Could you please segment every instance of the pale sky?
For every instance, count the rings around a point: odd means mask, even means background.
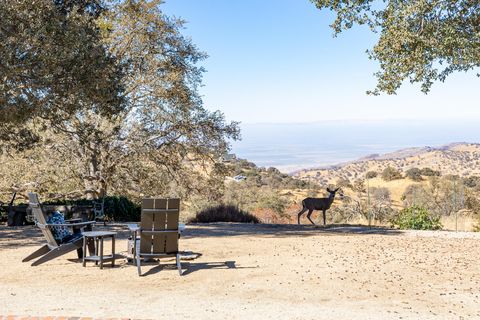
[[[398,91],[396,96],[367,96],[365,92],[375,87],[374,72],[378,70],[376,63],[369,60],[365,51],[375,43],[375,36],[364,28],[356,28],[333,38],[332,31],[328,26],[332,21],[332,14],[318,11],[308,0],[167,0],[161,9],[168,15],[183,18],[188,22],[183,34],[190,36],[199,49],[207,53],[210,57],[201,64],[207,69],[201,91],[205,106],[211,110],[221,109],[229,120],[235,120],[244,123],[296,123],[335,120],[429,119],[450,119],[457,122],[480,119],[480,106],[478,95],[480,81],[475,72],[456,74],[447,78],[446,83],[435,83],[428,95],[421,93],[418,85],[407,83]]]

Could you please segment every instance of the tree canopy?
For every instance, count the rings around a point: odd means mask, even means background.
[[[93,8],[87,11],[88,1],[75,1],[84,5],[73,5],[74,1],[65,1],[39,0],[33,5],[31,1],[22,0],[18,1],[0,1],[0,75],[0,122],[20,123],[36,117],[60,120],[87,105],[92,106],[100,113],[115,113],[121,106],[120,94],[121,90],[120,81],[121,73],[118,65],[100,41],[100,35],[93,12],[100,10]]]
[[[115,1],[107,5],[94,0],[89,2],[81,1],[43,1],[50,14],[62,16],[67,20],[80,18],[86,21],[92,33],[92,45],[85,54],[96,49],[100,57],[94,58],[90,56],[76,65],[64,65],[63,55],[69,56],[70,48],[58,47],[47,55],[44,48],[38,49],[45,59],[53,60],[53,67],[44,65],[42,76],[34,73],[32,83],[44,81],[47,94],[60,81],[58,92],[47,99],[46,94],[25,98],[25,104],[11,103],[11,107],[27,114],[20,119],[11,119],[18,131],[31,132],[35,140],[27,135],[23,140],[31,142],[30,148],[15,148],[0,156],[4,178],[0,183],[0,189],[14,191],[36,190],[43,193],[46,198],[77,197],[97,198],[109,194],[121,194],[136,199],[146,195],[164,195],[188,197],[193,194],[222,188],[225,168],[220,160],[229,148],[229,139],[237,139],[239,135],[237,122],[227,123],[219,111],[211,112],[204,108],[198,89],[201,84],[203,69],[196,64],[207,56],[180,32],[184,22],[168,17],[160,9],[161,1],[135,0]],[[98,95],[113,80],[105,70],[85,65],[90,58],[94,66],[99,63],[96,59],[107,61],[117,77],[115,86],[104,95],[113,99],[101,101]],[[84,75],[86,90],[75,90],[68,81],[75,78],[77,70]],[[78,35],[68,34],[76,53],[84,49],[82,33]],[[36,9],[26,6],[15,9],[25,16],[34,14]],[[26,45],[30,40],[7,33],[19,45]],[[47,43],[59,44],[54,34],[45,33]],[[57,67],[67,78],[66,82],[55,73]],[[20,83],[11,83],[11,90],[19,90]],[[0,95],[10,90],[0,86]],[[25,26],[26,31],[33,33],[38,31]],[[100,108],[100,102],[105,102],[106,109]],[[5,48],[12,55],[15,48]],[[31,67],[20,65],[29,73]],[[48,103],[54,105],[55,109],[48,109]],[[47,102],[46,108],[41,102]]]
[[[367,25],[374,32],[379,33],[379,39],[373,49],[368,51],[369,57],[379,62],[380,70],[375,74],[378,80],[376,88],[368,93],[377,94],[383,92],[394,95],[405,80],[421,84],[421,89],[425,94],[429,91],[434,81],[444,81],[452,72],[474,70],[480,66],[480,2],[476,0],[327,0],[310,0],[320,9],[330,9],[336,13],[336,18],[332,25],[335,35],[356,25]]]

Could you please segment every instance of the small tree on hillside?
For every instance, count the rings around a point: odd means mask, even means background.
[[[406,177],[407,177],[414,181],[421,181],[423,180],[421,172],[421,170],[417,168],[410,168],[412,169],[408,169],[405,173]]]
[[[378,176],[378,173],[375,171],[368,171],[366,174],[366,179],[372,179]]]
[[[432,169],[428,167],[426,167],[421,169],[421,175],[424,176],[440,176],[440,172]]]
[[[401,179],[402,177],[401,173],[396,169],[389,166],[388,167],[384,169],[381,176],[384,181],[390,181],[398,179]]]

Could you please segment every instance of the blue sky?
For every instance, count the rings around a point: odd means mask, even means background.
[[[474,72],[453,75],[443,83],[435,83],[428,96],[421,93],[418,85],[405,84],[395,96],[367,96],[365,92],[375,86],[374,72],[378,70],[376,62],[368,60],[365,50],[373,46],[377,37],[365,28],[357,27],[334,38],[329,26],[334,16],[328,12],[321,12],[307,0],[166,0],[161,9],[168,15],[183,18],[188,22],[183,33],[191,38],[196,45],[210,57],[201,64],[207,69],[201,92],[206,108],[223,111],[228,120],[236,120],[245,123],[298,123],[337,120],[345,121],[397,119],[435,121],[439,119],[460,122],[467,119],[471,120],[480,119],[480,107],[477,94],[480,82]]]

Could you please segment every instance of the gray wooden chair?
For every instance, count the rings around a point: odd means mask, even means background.
[[[142,200],[141,222],[140,226],[134,225],[129,225],[129,229],[133,232],[134,246],[134,254],[139,276],[141,275],[141,258],[150,259],[168,257],[176,257],[176,265],[181,276],[182,270],[180,260],[180,253],[178,249],[179,227],[180,199],[156,199],[150,198]]]
[[[31,266],[36,266],[63,255],[76,249],[80,259],[83,255],[82,245],[83,247],[83,237],[79,236],[69,241],[62,243],[58,243],[55,239],[53,234],[51,228],[55,226],[65,226],[73,229],[74,234],[81,234],[81,230],[86,227],[91,227],[96,221],[80,222],[74,222],[62,224],[48,224],[46,221],[46,215],[43,211],[38,199],[38,195],[35,193],[28,193],[29,201],[36,224],[41,230],[47,242],[47,243],[22,260],[23,263],[39,257],[41,257],[33,262]],[[90,245],[89,249],[93,249]]]

